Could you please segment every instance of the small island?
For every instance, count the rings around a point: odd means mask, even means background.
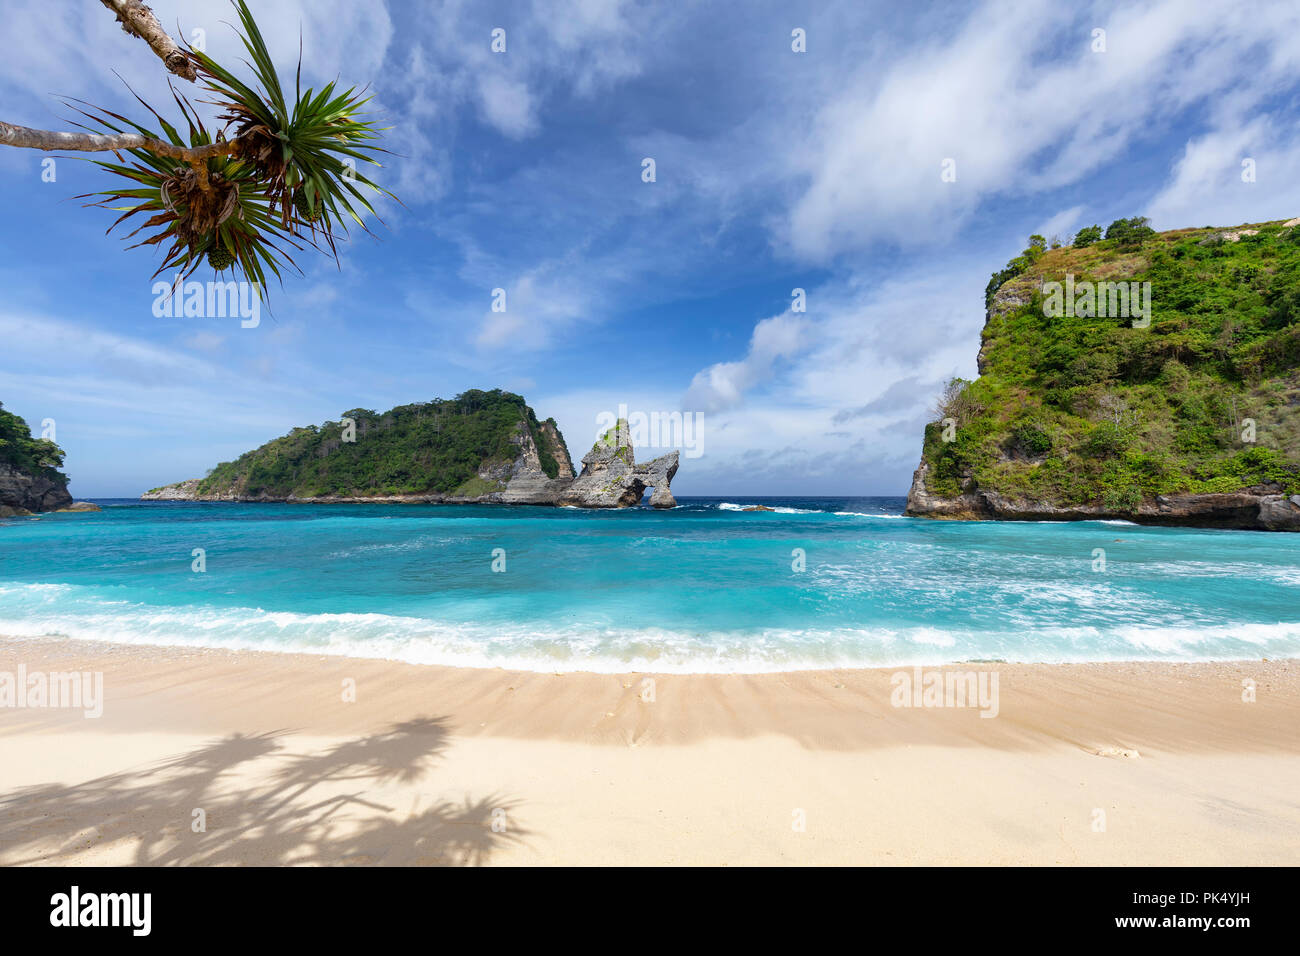
[[[155,488],[142,495],[142,500],[319,503],[413,503],[542,505],[590,508],[627,508],[639,504],[647,490],[653,490],[649,504],[663,510],[677,506],[670,487],[680,463],[677,450],[642,464],[636,463],[627,421],[622,419],[600,436],[582,460],[582,471],[576,475],[566,443],[554,419],[540,420],[520,395],[495,389],[469,390],[451,399],[400,406],[382,413],[360,408],[345,412],[341,420],[299,428],[214,469],[205,477]]]

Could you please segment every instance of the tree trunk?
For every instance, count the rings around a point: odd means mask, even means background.
[[[134,133],[98,134],[46,131],[19,126],[0,121],[0,144],[17,147],[54,151],[97,152],[142,149],[154,154],[168,157],[194,164],[214,156],[234,154],[240,140],[222,141],[198,147],[182,147]]]
[[[100,0],[106,7],[115,13],[125,32],[143,39],[164,63],[170,72],[191,82],[196,82],[197,75],[189,59],[162,27],[149,7],[139,0]]]

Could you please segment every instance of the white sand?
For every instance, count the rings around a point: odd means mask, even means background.
[[[216,863],[555,864],[1300,864],[1300,661],[1216,664],[966,665],[999,673],[999,715],[985,720],[976,709],[895,708],[890,701],[892,669],[745,676],[654,676],[654,701],[641,699],[643,675],[541,674],[431,667],[336,658],[0,639],[0,669],[103,671],[106,701],[99,720],[66,709],[0,709],[0,864]],[[1242,702],[1242,678],[1256,681],[1257,701]],[[356,681],[357,702],[342,702],[343,679]],[[206,832],[194,832],[195,809],[206,814]]]

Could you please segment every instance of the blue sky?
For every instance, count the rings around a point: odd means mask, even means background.
[[[72,197],[104,187],[106,177],[76,158],[57,159],[55,182],[42,181],[42,152],[1,148],[0,401],[35,427],[53,418],[77,497],[133,496],[154,485],[190,477],[286,431],[360,406],[380,409],[479,387],[517,390],[560,424],[576,460],[591,444],[600,414],[617,409],[702,414],[701,456],[685,460],[674,486],[679,495],[904,494],[933,397],[948,376],[974,376],[985,282],[1035,231],[1068,239],[1079,226],[1142,214],[1160,228],[1234,224],[1300,215],[1300,7],[1293,3],[990,4],[750,3],[745,5],[574,0],[442,3],[252,0],[279,64],[290,73],[302,31],[305,81],[370,84],[395,154],[374,176],[403,200],[378,206],[386,224],[341,248],[341,265],[318,255],[270,295],[273,314],[252,330],[231,319],[158,319],[152,313],[155,254],[103,234],[113,217]],[[166,72],[141,42],[123,34],[97,0],[13,0],[5,6],[13,56],[0,63],[0,117],[25,126],[71,128],[60,94],[139,114],[122,81],[160,108],[168,100]],[[236,59],[225,0],[157,0],[151,6],[174,35],[204,30],[208,52],[229,65]],[[790,311],[793,288],[806,289],[807,312]],[[492,289],[506,289],[507,312],[491,312]],[[496,27],[506,30],[506,53],[489,49]],[[791,50],[793,29],[806,30],[806,53]],[[642,182],[643,158],[655,159],[656,182]],[[1244,158],[1255,160],[1255,182],[1241,181]],[[955,161],[956,181],[942,181],[943,160]]]

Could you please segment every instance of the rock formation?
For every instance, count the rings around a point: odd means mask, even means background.
[[[1118,510],[1090,504],[1062,505],[1048,501],[1011,498],[994,490],[975,487],[971,478],[965,481],[966,488],[959,496],[947,497],[930,493],[926,481],[929,466],[924,460],[915,471],[907,499],[906,513],[913,516],[965,520],[1088,520],[1111,519],[1129,520],[1141,524],[1286,531],[1300,531],[1300,495],[1287,495],[1276,485],[1255,486],[1236,493],[1163,495],[1139,503],[1135,509]]]
[[[628,507],[638,504],[647,488],[654,488],[650,503],[654,508],[675,508],[676,502],[669,486],[679,467],[678,452],[674,451],[644,464],[636,465],[626,420],[621,419],[601,437],[584,457],[582,473],[560,494],[558,504],[582,507]]]
[[[64,453],[53,441],[45,437],[33,438],[26,422],[0,405],[0,518],[60,509],[70,504],[73,500],[67,489],[68,478],[58,470],[63,461]]]
[[[36,512],[57,510],[71,504],[73,500],[66,487],[66,482],[60,482],[48,477],[23,471],[9,463],[0,462],[0,517],[8,517]]]

